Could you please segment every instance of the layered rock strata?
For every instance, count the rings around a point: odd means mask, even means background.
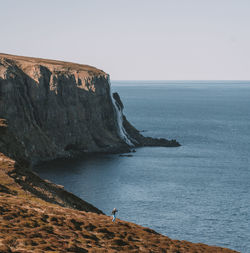
[[[112,98],[109,77],[106,73],[102,71],[90,66],[66,62],[34,58],[0,54],[0,118],[6,120],[9,126],[8,133],[15,138],[21,151],[20,157],[25,157],[33,163],[72,155],[78,153],[107,152],[117,152],[128,151],[131,146],[159,145],[162,146],[178,146],[179,144],[175,141],[160,140],[149,138],[144,138],[135,128],[131,126],[122,113],[121,102],[118,94]]]

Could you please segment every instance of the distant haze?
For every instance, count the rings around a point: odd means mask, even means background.
[[[5,53],[55,59],[75,62],[92,65],[103,70],[111,75],[111,79],[120,80],[250,80],[250,0],[116,0],[45,0],[41,1],[27,0],[0,0],[0,14],[1,29],[0,52]]]

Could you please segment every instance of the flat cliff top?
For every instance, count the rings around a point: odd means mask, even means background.
[[[56,60],[47,59],[31,57],[23,56],[12,55],[8,54],[0,53],[0,59],[6,59],[14,61],[20,68],[24,69],[31,66],[32,65],[39,65],[44,66],[51,70],[52,71],[58,71],[60,70],[69,71],[86,72],[86,74],[91,75],[97,75],[97,76],[101,75],[105,75],[107,74],[103,71],[91,66],[75,63]]]

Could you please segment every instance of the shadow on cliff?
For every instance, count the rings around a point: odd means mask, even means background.
[[[7,157],[9,157],[15,161],[14,166],[7,166],[9,171],[6,171],[9,177],[13,178],[16,183],[21,187],[23,191],[31,193],[34,196],[47,202],[59,205],[63,207],[67,207],[75,209],[82,211],[90,212],[94,212],[99,214],[103,214],[103,212],[97,208],[67,191],[61,186],[52,183],[46,180],[41,179],[38,175],[31,171],[29,160],[26,156],[22,147],[22,143],[19,143],[15,136],[9,132],[8,127],[7,121],[4,119],[0,119],[0,152],[4,154]],[[17,195],[17,191],[11,190],[7,187],[0,184],[0,192],[9,193],[7,194]],[[5,169],[1,165],[1,169]]]
[[[35,163],[41,160],[52,160],[59,157],[66,157],[82,153],[107,152],[124,152],[128,151],[129,147],[120,137],[117,130],[118,126],[115,112],[110,94],[110,88],[107,79],[103,76],[93,76],[85,79],[85,86],[87,90],[83,89],[81,79],[76,80],[74,75],[64,72],[52,73],[47,67],[39,65],[34,66],[34,72],[39,76],[38,81],[34,80],[11,60],[8,60],[7,72],[11,73],[6,79],[0,78],[0,103],[2,106],[0,113],[0,117],[8,120],[10,130],[21,145],[24,150],[19,157],[22,157],[25,152],[27,157]]]
[[[170,140],[145,137],[134,127],[130,124],[126,118],[122,113],[123,105],[118,93],[113,93],[114,103],[110,91],[109,78],[105,76],[96,76],[90,71],[89,76],[84,79],[84,85],[82,84],[83,80],[75,77],[70,68],[52,72],[45,66],[36,64],[25,70],[25,72],[12,60],[6,58],[6,79],[0,78],[0,104],[2,109],[0,111],[0,118],[8,119],[9,125],[9,130],[20,145],[15,151],[15,159],[17,159],[20,151],[19,160],[24,157],[29,160],[34,164],[41,161],[51,160],[62,157],[76,156],[85,153],[115,153],[128,152],[131,148],[120,135],[121,127],[118,122],[121,118],[116,113],[120,113],[123,120],[122,124],[127,136],[136,147],[147,146],[153,146],[176,147],[181,145],[175,140]],[[7,155],[13,155],[9,151]],[[32,77],[28,75],[32,72]]]
[[[142,136],[137,129],[130,124],[122,113],[123,105],[118,93],[113,93],[114,103],[110,90],[109,79],[104,76],[96,76],[91,73],[84,81],[84,87],[81,79],[76,80],[75,76],[69,71],[63,70],[52,73],[47,67],[40,65],[35,65],[24,71],[12,60],[6,58],[5,63],[0,63],[6,70],[6,79],[0,78],[0,152],[16,161],[14,169],[9,172],[9,176],[13,178],[18,185],[35,196],[48,202],[76,209],[101,213],[101,211],[81,199],[66,191],[62,187],[42,179],[29,169],[36,163],[64,157],[73,157],[77,155],[99,153],[113,153],[128,152],[131,148],[119,134],[120,128],[118,116],[121,116],[123,120],[122,124],[128,137],[136,147],[145,146],[154,146],[175,147],[180,145],[175,140],[157,139]],[[33,77],[29,76],[28,71],[32,71]]]

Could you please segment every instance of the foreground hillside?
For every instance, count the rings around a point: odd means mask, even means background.
[[[86,202],[65,191],[61,187],[45,181],[41,179],[30,171],[18,166],[15,162],[4,155],[0,153],[0,217],[1,221],[0,228],[0,252],[24,252],[22,253],[34,252],[144,252],[220,252],[229,253],[237,251],[182,241],[172,240],[165,236],[161,235],[150,229],[131,223],[119,220],[113,224],[110,217],[105,215],[99,210]]]
[[[51,251],[61,252],[157,252],[235,252],[230,250],[215,247],[211,247],[201,244],[193,244],[188,242],[172,240],[165,236],[158,234],[150,229],[139,226],[135,224],[118,220],[114,224],[109,217],[101,214],[89,213],[41,203],[40,204],[8,194],[2,194],[0,200],[0,209],[1,219],[0,240],[1,244],[0,248],[1,252],[53,252]]]

